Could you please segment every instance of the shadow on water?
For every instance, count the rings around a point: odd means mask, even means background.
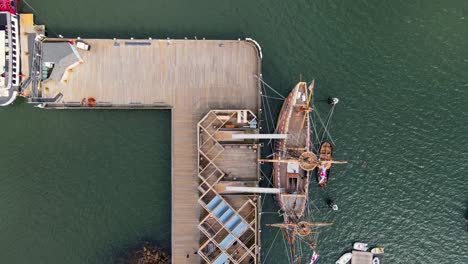
[[[466,224],[466,230],[468,233],[468,201],[467,201],[465,206],[465,210],[464,217]]]

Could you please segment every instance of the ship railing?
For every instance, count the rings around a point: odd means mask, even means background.
[[[41,75],[42,71],[42,42],[35,40],[34,42],[32,58],[32,62],[29,70],[32,83],[32,92],[31,96],[34,97],[38,97],[39,95],[38,86],[41,79],[40,73]]]
[[[17,34],[18,32],[17,20],[17,16],[15,15],[11,15],[10,17],[11,33],[11,40],[12,40],[11,44],[12,50],[11,48],[12,64],[11,62],[12,68],[12,84],[15,86],[19,86],[20,79],[19,72],[19,67],[20,63],[18,51],[19,49],[19,38]]]

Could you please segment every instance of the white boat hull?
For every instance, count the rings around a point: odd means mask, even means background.
[[[355,244],[354,242],[353,249],[361,251],[368,251],[369,247],[368,249],[368,244],[366,243],[356,242]]]
[[[350,262],[352,258],[352,253],[346,253],[340,257],[336,262],[336,264],[346,264]]]

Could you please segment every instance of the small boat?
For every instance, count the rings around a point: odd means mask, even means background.
[[[380,261],[378,257],[374,257],[372,261],[373,264],[380,264]]]
[[[328,142],[323,142],[321,146],[319,152],[319,159],[323,162],[325,162],[320,165],[322,166],[317,166],[317,179],[319,183],[320,187],[322,187],[323,188],[326,184],[328,180],[330,171],[331,163],[327,163],[332,160],[332,145]]]
[[[384,252],[384,247],[375,247],[377,248],[372,248],[371,250],[371,254],[372,253],[377,255],[378,254],[383,254]]]
[[[355,242],[353,246],[353,249],[361,251],[367,251],[368,249],[368,245],[367,243]]]
[[[336,264],[346,264],[351,261],[352,257],[352,253],[346,253],[342,255],[336,262]]]

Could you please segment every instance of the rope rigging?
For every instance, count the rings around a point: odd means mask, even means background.
[[[262,82],[262,90],[265,96],[265,99],[263,98],[262,97],[262,101],[267,102],[265,103],[264,104],[268,114],[267,117],[267,123],[268,133],[272,133],[274,134],[278,131],[276,131],[275,120],[274,120],[271,107],[268,101],[268,97],[269,97],[266,92],[265,85],[264,86]],[[268,124],[268,118],[269,116],[272,126],[270,127],[274,128],[274,131],[272,132],[271,131]],[[268,146],[269,144],[272,152],[273,152],[273,148],[271,144],[272,143],[272,139],[271,138],[268,142]],[[281,100],[283,100],[282,98]]]
[[[336,104],[333,104],[329,113],[327,116],[326,120],[326,124],[324,128],[325,131],[329,131],[328,129],[329,123],[330,125],[331,118],[333,114]],[[326,134],[324,133],[323,132],[322,137],[320,141],[322,143],[324,139]]]
[[[328,137],[328,138],[331,142],[334,146],[335,144],[332,137],[331,136],[328,130],[327,130],[325,125],[322,119],[321,118],[317,108],[316,108],[314,104],[313,106],[314,112],[316,117],[317,117],[324,129],[324,133],[326,133]],[[319,143],[321,143],[320,141]]]
[[[279,93],[279,92],[274,89],[269,85],[265,82],[263,80],[260,76],[260,79],[258,76],[254,76],[262,82],[262,84],[263,84],[274,92],[284,100],[285,98],[284,96]]]
[[[278,229],[274,238],[266,254],[262,263],[266,263],[266,261],[271,250],[273,246],[274,245],[278,235],[280,233],[280,229]]]

